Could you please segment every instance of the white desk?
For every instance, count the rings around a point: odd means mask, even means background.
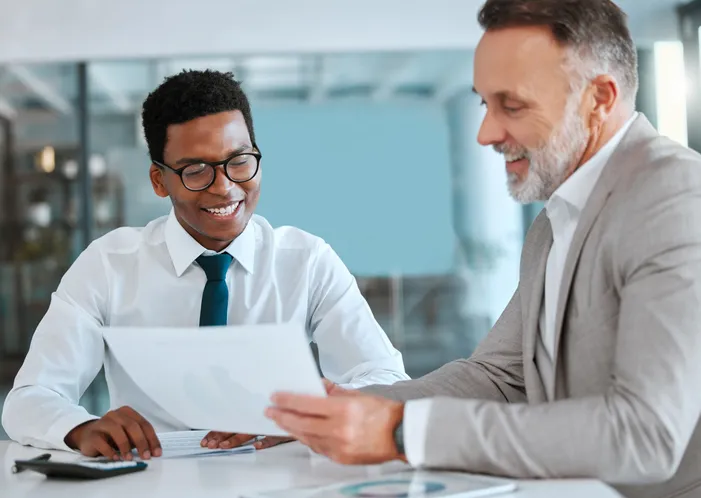
[[[380,474],[405,468],[401,463],[362,467],[338,465],[313,453],[298,443],[292,443],[250,454],[167,460],[151,459],[147,471],[95,481],[55,481],[30,471],[12,475],[11,468],[15,459],[31,458],[45,452],[6,441],[0,441],[0,461],[3,467],[0,477],[0,496],[10,498],[102,498],[140,496],[152,498],[165,497],[171,498],[200,496],[210,498],[234,498],[243,493],[268,491],[326,484],[361,477],[376,477]],[[574,480],[570,481],[523,481],[517,493],[502,496],[509,498],[619,498],[618,494],[606,485],[594,480]],[[57,459],[76,458],[63,452],[52,452]]]

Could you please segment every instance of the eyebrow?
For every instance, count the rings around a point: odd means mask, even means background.
[[[523,102],[528,104],[528,99],[515,94],[509,91],[499,91],[493,95],[502,101],[507,100],[514,100]],[[477,95],[481,96],[473,85],[472,92]]]
[[[176,161],[175,165],[183,165],[204,162],[209,162],[202,158],[194,157],[185,157]],[[253,146],[249,144],[239,146],[238,148],[229,151],[225,156],[227,158],[237,154],[245,152],[249,150],[253,150]]]

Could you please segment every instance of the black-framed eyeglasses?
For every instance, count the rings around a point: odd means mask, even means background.
[[[163,163],[153,160],[151,161],[156,165],[170,170],[179,176],[185,188],[191,191],[202,191],[207,189],[214,183],[216,176],[215,168],[219,166],[224,166],[224,171],[227,178],[233,182],[238,183],[244,183],[253,179],[256,175],[258,171],[262,155],[258,149],[257,151],[237,153],[221,161],[213,162],[208,162],[202,161],[192,164],[188,164],[183,167],[177,169]]]

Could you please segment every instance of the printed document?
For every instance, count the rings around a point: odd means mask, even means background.
[[[209,431],[203,430],[201,431],[178,431],[157,433],[162,449],[162,454],[161,458],[175,458],[195,456],[210,456],[225,455],[256,452],[252,445],[255,440],[237,448],[225,449],[211,449],[201,446],[201,441]]]
[[[286,437],[287,433],[264,415],[265,409],[271,405],[270,398],[273,393],[281,391],[320,396],[326,395],[322,380],[312,354],[304,326],[292,324],[275,324],[196,328],[144,328],[138,327],[102,328],[103,337],[111,353],[142,391],[172,416],[191,429]]]

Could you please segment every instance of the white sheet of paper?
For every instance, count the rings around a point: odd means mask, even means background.
[[[178,431],[157,433],[162,449],[162,454],[161,458],[176,458],[194,456],[210,456],[225,455],[254,452],[253,442],[240,447],[229,449],[215,449],[203,448],[200,443],[208,432],[205,429],[200,431]]]
[[[284,436],[288,435],[264,415],[265,409],[271,405],[270,398],[273,393],[282,391],[321,396],[326,394],[303,327],[295,324],[276,324],[197,328],[168,328],[114,327],[101,329],[109,351],[142,390],[166,411],[188,427],[195,429],[263,435]]]

